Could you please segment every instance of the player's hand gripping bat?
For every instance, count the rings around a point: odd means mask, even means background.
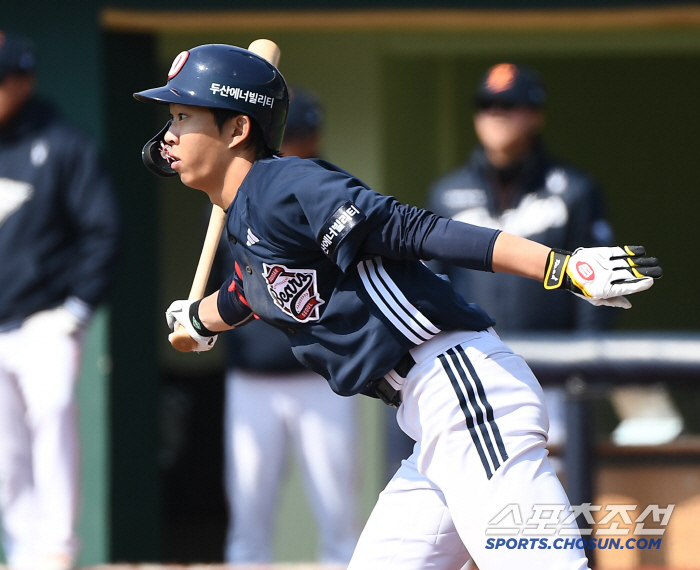
[[[203,297],[216,251],[224,228],[226,214],[219,206],[213,205],[204,243],[191,288],[189,293],[188,300],[195,300]],[[259,39],[254,41],[249,45],[248,50],[264,58],[277,68],[280,56],[280,50],[274,42],[266,39]],[[184,327],[180,324],[170,336],[171,345],[180,352],[189,352],[197,347],[196,341],[191,338]]]

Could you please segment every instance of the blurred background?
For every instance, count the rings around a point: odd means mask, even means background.
[[[2,4],[0,27],[32,37],[39,57],[38,90],[57,102],[64,114],[99,140],[115,183],[124,217],[125,239],[117,286],[91,326],[79,390],[83,444],[82,566],[114,562],[219,562],[227,518],[222,477],[223,355],[217,348],[203,355],[181,355],[169,347],[163,313],[172,300],[187,296],[202,242],[206,196],[184,187],[177,179],[158,180],[141,165],[140,149],[166,121],[167,110],[136,103],[131,93],[163,83],[175,54],[203,43],[226,43],[244,47],[258,37],[269,37],[282,48],[280,69],[288,82],[312,88],[325,103],[324,155],[378,191],[421,206],[430,182],[465,160],[475,142],[470,99],[485,69],[497,62],[515,60],[537,68],[548,90],[546,142],[558,155],[593,174],[601,184],[618,243],[640,242],[661,260],[666,276],[649,292],[633,299],[635,308],[622,314],[617,331],[699,333],[700,319],[694,285],[700,278],[691,249],[698,244],[700,95],[700,2],[607,1],[393,2],[297,1],[82,1],[44,2],[32,0]],[[671,392],[687,423],[682,450],[645,449],[621,457],[608,449],[596,469],[598,487],[622,495],[619,485],[640,489],[639,502],[691,504],[689,537],[700,529],[700,428],[700,388],[685,382]],[[316,532],[297,477],[292,477],[283,493],[275,554],[279,561],[313,560]],[[361,399],[361,461],[357,468],[362,490],[361,517],[366,518],[385,480],[382,403]],[[645,558],[618,561],[615,567],[658,566],[700,568],[697,545],[692,554],[643,553]],[[596,439],[604,444],[613,421],[603,399],[596,406]]]

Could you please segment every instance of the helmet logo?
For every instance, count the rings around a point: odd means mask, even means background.
[[[189,56],[189,51],[184,51],[177,55],[172,64],[168,74],[168,80],[169,80],[176,76],[182,68],[187,60]]]
[[[513,64],[503,63],[495,66],[491,69],[486,80],[486,86],[489,91],[493,93],[496,93],[508,90],[513,86],[517,73],[517,67]]]

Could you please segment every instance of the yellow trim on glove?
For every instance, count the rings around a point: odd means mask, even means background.
[[[627,258],[627,262],[630,266],[632,274],[636,277],[641,278],[645,277],[635,269],[633,268],[637,267],[637,265],[631,258]],[[628,246],[624,246],[624,248],[625,252],[634,257],[636,254],[633,253]]]
[[[564,281],[566,275],[566,271],[571,254],[560,252],[552,249],[549,253],[546,266],[543,284],[545,289],[552,290],[560,288]]]

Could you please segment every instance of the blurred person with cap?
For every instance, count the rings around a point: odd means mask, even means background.
[[[115,198],[93,141],[59,117],[53,106],[34,97],[36,57],[30,40],[0,31],[0,514],[2,518],[2,542],[11,570],[65,570],[75,565],[79,547],[75,529],[79,503],[79,440],[77,424],[76,390],[84,332],[96,307],[103,301],[112,278],[118,244],[118,219]]]
[[[610,246],[614,240],[598,185],[588,174],[550,155],[542,140],[545,117],[546,92],[538,73],[528,66],[510,63],[500,63],[487,70],[474,96],[474,126],[479,142],[466,163],[449,172],[433,184],[429,191],[427,208],[438,214],[468,223],[495,228],[561,249],[572,251],[579,247]],[[602,331],[612,326],[613,310],[607,307],[596,307],[574,296],[557,293],[556,298],[532,282],[516,276],[503,274],[491,275],[448,266],[435,269],[449,276],[457,291],[486,309],[496,319],[496,329],[502,334],[530,331]],[[646,405],[635,390],[621,389],[614,392],[612,402],[622,421],[613,433],[613,441],[622,444],[660,443],[675,438],[682,428],[682,421],[668,396],[657,390],[647,390]],[[546,388],[545,392],[550,416],[550,444],[558,445],[564,443],[564,391],[559,388]],[[635,413],[634,407],[625,404],[634,392],[639,407]],[[657,416],[656,422],[638,418],[639,414]]]
[[[299,460],[307,495],[319,530],[319,559],[321,563],[346,565],[350,560],[359,535],[357,528],[358,487],[355,480],[357,466],[356,445],[356,407],[354,398],[340,398],[329,389],[324,378],[302,366],[293,355],[288,339],[282,332],[258,319],[244,326],[224,333],[227,357],[225,417],[225,477],[230,519],[224,554],[225,562],[243,564],[270,562],[273,558],[272,539],[279,495],[285,475],[290,444]],[[323,124],[323,110],[318,95],[306,89],[291,87],[287,124],[281,150],[282,156],[320,157]],[[236,270],[223,236],[217,255],[216,271],[224,280]],[[247,239],[252,243],[256,238],[251,233]]]

